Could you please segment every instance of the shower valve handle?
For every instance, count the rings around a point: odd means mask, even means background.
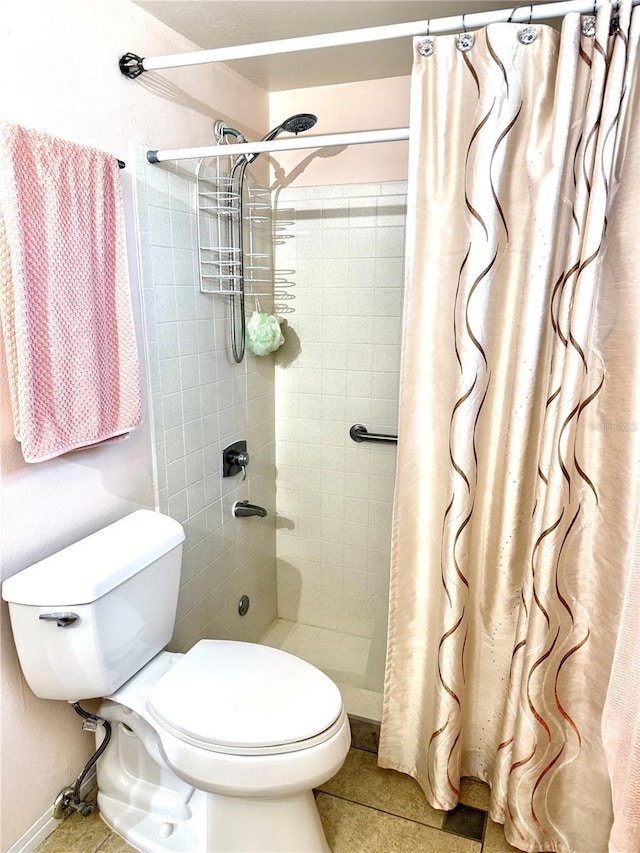
[[[243,476],[243,480],[246,480],[247,472],[247,468],[250,458],[247,448],[246,441],[240,440],[230,445],[223,450],[223,477],[233,476],[242,470]]]
[[[247,467],[249,463],[250,459],[249,453],[245,450],[243,451],[239,451],[233,455],[230,461],[242,469],[243,477],[242,476],[243,481],[246,480],[247,472]]]

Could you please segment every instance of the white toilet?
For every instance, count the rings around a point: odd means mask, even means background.
[[[161,651],[173,635],[184,533],[180,523],[160,514],[142,509],[5,580],[1,593],[9,605],[13,632],[23,673],[33,692],[41,698],[73,701],[106,696],[98,713],[112,724],[112,738],[97,765],[99,811],[108,824],[141,851],[181,853],[308,853],[328,850],[311,789],[327,780],[342,766],[350,745],[349,724],[337,685],[315,667],[280,650],[249,643],[203,639],[184,655]]]

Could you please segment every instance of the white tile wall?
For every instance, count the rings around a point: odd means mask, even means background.
[[[172,647],[182,651],[204,637],[258,640],[276,617],[275,521],[274,467],[275,463],[274,380],[273,358],[246,357],[242,366],[233,363],[228,354],[228,307],[226,298],[199,292],[194,176],[179,165],[149,166],[141,148],[137,153],[137,199],[140,233],[140,259],[152,400],[159,508],[183,523],[186,533],[178,616]],[[222,448],[241,437],[247,440],[251,459],[247,481],[243,483],[240,476],[222,479]],[[235,499],[248,499],[267,508],[267,519],[234,519],[230,507]],[[246,617],[239,617],[236,604],[244,592],[251,597],[251,607]]]
[[[282,227],[276,229],[276,266],[295,287],[283,287],[275,299],[288,322],[287,344],[278,355],[275,382],[272,359],[248,358],[238,367],[228,357],[228,323],[226,299],[201,293],[198,287],[194,179],[183,167],[148,166],[139,151],[137,189],[140,227],[140,256],[152,392],[159,507],[184,523],[187,534],[178,617],[173,647],[182,650],[203,636],[258,640],[276,617],[276,505],[273,475],[277,464],[278,614],[283,618],[365,638],[372,637],[376,598],[387,591],[395,447],[351,442],[348,426],[359,421],[373,431],[395,432],[401,324],[405,183],[318,187],[279,191],[275,194]],[[221,449],[233,440],[247,438],[252,458],[248,483],[221,478]],[[236,520],[229,515],[232,501],[243,497],[268,507],[269,519]],[[237,615],[237,598],[246,591],[252,597],[252,608],[244,619]]]
[[[261,639],[261,643],[285,650],[302,658],[318,667],[340,684],[350,684],[356,687],[363,687],[370,647],[370,640],[350,634],[345,634],[327,629],[281,619],[274,623]]]
[[[377,684],[373,690],[362,686],[369,683],[368,668],[372,643],[369,639],[300,623],[279,619],[264,634],[260,642],[296,655],[315,665],[332,678],[340,689],[347,712],[351,715],[374,721],[380,721],[382,716],[382,686]]]
[[[292,236],[276,243],[276,268],[295,270],[286,337],[299,341],[299,352],[292,357],[288,345],[276,362],[276,416],[278,612],[281,618],[365,638],[373,636],[376,597],[387,593],[391,530],[391,516],[396,454],[394,445],[352,442],[348,427],[363,422],[371,432],[396,432],[401,323],[406,186],[404,182],[285,189],[275,192],[277,211],[282,211],[283,229]]]

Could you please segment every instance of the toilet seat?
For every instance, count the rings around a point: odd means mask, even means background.
[[[184,742],[205,750],[223,753],[250,755],[287,753],[309,748],[332,737],[344,723],[344,710],[341,695],[335,684],[317,668],[290,654],[267,646],[233,641],[202,640],[178,660],[148,691],[146,698],[148,712],[163,729]]]

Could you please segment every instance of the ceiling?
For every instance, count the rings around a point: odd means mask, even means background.
[[[203,48],[212,48],[316,34],[452,16],[492,9],[513,8],[514,0],[132,0],[141,8]],[[373,43],[232,61],[227,64],[268,92],[406,75],[411,72],[411,39],[405,38]],[[527,5],[520,5],[520,14],[526,11]],[[539,4],[549,0],[532,0]]]

